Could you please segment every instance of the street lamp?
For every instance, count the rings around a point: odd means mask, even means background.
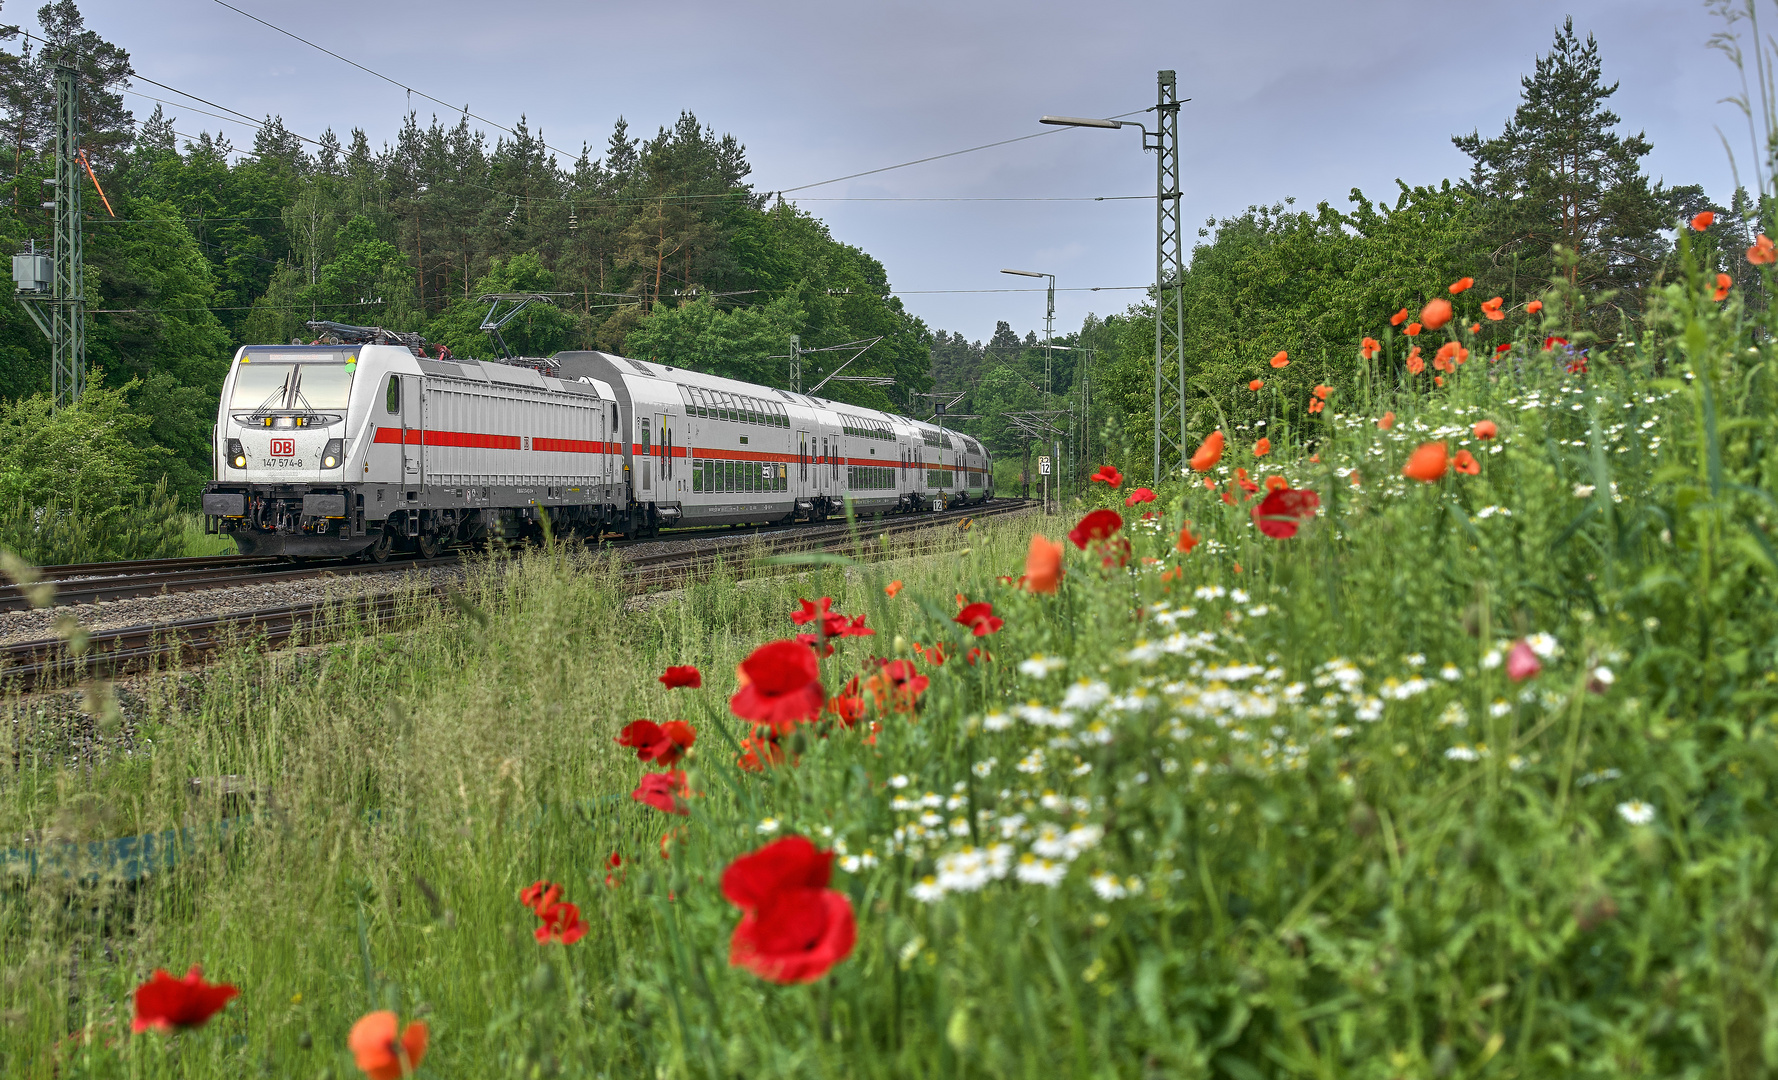
[[[1166,69],[1157,73],[1156,131],[1151,132],[1141,123],[1119,120],[1045,115],[1039,122],[1050,125],[1118,130],[1130,126],[1143,132],[1143,148],[1157,153],[1154,422],[1153,479],[1160,481],[1163,442],[1172,440],[1166,432],[1177,416],[1177,441],[1180,463],[1184,463],[1188,449],[1183,342],[1183,300],[1181,287],[1184,270],[1177,122],[1181,100],[1177,98],[1175,72]],[[1163,386],[1174,399],[1163,417]]]

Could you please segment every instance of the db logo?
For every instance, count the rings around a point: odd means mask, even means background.
[[[295,452],[294,440],[274,438],[270,442],[270,455],[275,456],[294,456]]]

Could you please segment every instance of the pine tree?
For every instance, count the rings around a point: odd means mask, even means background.
[[[1640,164],[1653,148],[1643,132],[1625,136],[1616,130],[1622,119],[1606,106],[1620,84],[1605,84],[1597,41],[1590,35],[1582,42],[1569,18],[1555,37],[1551,52],[1537,60],[1534,74],[1522,78],[1521,102],[1500,136],[1485,140],[1477,132],[1453,138],[1454,144],[1474,161],[1467,188],[1481,199],[1481,252],[1486,286],[1501,294],[1537,292],[1540,283],[1560,275],[1581,294],[1597,330],[1610,336],[1621,326],[1622,314],[1639,315],[1642,295],[1671,249],[1662,232],[1673,228],[1686,206],[1703,201],[1702,189],[1651,184]],[[1603,307],[1606,291],[1616,292],[1618,299]]]

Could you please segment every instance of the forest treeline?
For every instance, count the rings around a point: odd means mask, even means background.
[[[691,111],[647,137],[617,119],[605,147],[559,155],[523,117],[492,138],[462,117],[407,116],[394,140],[375,147],[362,129],[296,133],[271,116],[241,146],[159,106],[139,119],[124,104],[132,73],[128,51],[87,29],[74,0],[57,0],[35,12],[36,27],[0,29],[0,116],[15,155],[0,236],[17,251],[52,231],[40,194],[52,173],[55,60],[72,54],[81,71],[83,140],[115,216],[85,193],[89,366],[105,396],[87,414],[55,420],[58,440],[84,429],[97,456],[130,463],[130,476],[42,461],[35,432],[48,423],[46,343],[11,294],[0,299],[0,514],[82,504],[84,513],[121,514],[164,478],[168,492],[189,500],[207,479],[215,396],[237,345],[302,339],[312,318],[419,332],[465,357],[497,356],[496,343],[479,329],[489,293],[559,292],[553,304],[533,304],[502,332],[521,355],[594,347],[775,385],[787,385],[790,335],[806,350],[879,338],[848,372],[893,377],[893,387],[830,383],[825,394],[924,416],[929,390],[963,393],[951,411],[1006,459],[1013,480],[1028,445],[1008,414],[1047,412],[1086,438],[1079,466],[1115,459],[1141,478],[1152,430],[1152,304],[1088,319],[1049,350],[1003,321],[987,342],[928,327],[893,295],[885,266],[804,212],[753,189],[744,143],[699,122]],[[1669,185],[1644,174],[1648,139],[1621,131],[1596,43],[1568,23],[1523,82],[1520,106],[1497,134],[1467,133],[1454,140],[1474,165],[1467,176],[1374,199],[1354,189],[1346,207],[1259,206],[1205,222],[1183,283],[1190,403],[1195,425],[1263,407],[1237,392],[1278,349],[1295,359],[1274,378],[1286,395],[1350,380],[1357,339],[1465,274],[1513,307],[1561,282],[1575,298],[1570,338],[1606,342],[1637,330],[1672,250],[1676,222],[1706,207],[1718,210],[1721,248],[1743,243],[1758,211],[1741,195],[1715,207],[1697,185]],[[805,360],[805,386],[850,352],[816,353]]]

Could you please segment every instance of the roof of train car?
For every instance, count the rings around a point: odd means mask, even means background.
[[[838,414],[849,414],[862,419],[888,423],[922,433],[930,432],[944,436],[953,449],[965,449],[973,453],[986,453],[979,441],[963,433],[905,416],[865,406],[785,390],[685,368],[660,364],[596,350],[587,350],[600,356],[617,371],[658,379],[675,385],[746,395],[775,397],[785,402]],[[556,362],[553,358],[521,358],[489,362],[528,369],[545,377],[539,367],[555,366]]]

